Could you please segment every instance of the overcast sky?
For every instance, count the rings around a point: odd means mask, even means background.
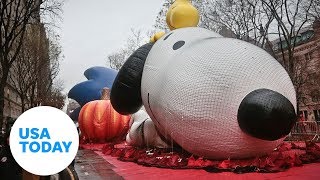
[[[107,55],[122,47],[130,34],[130,28],[141,29],[151,29],[154,24],[157,14],[161,8],[163,0],[66,0],[63,10],[64,10],[60,33],[61,37],[61,44],[63,48],[63,54],[65,57],[60,66],[60,77],[64,82],[66,93],[76,84],[85,80],[83,73],[87,69],[94,66],[103,66],[107,67]]]

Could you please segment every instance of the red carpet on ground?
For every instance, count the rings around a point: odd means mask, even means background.
[[[253,172],[261,172],[266,173],[286,171],[288,169],[297,166],[302,166],[303,164],[314,163],[320,163],[320,146],[312,142],[299,143],[295,142],[295,143],[284,142],[284,143],[267,156],[240,160],[234,160],[230,159],[217,161],[215,160],[210,160],[192,155],[180,149],[148,149],[125,146],[125,144],[81,144],[81,148],[99,151],[103,154],[118,158],[118,160],[129,162],[134,162],[140,165],[163,168],[174,169],[203,169],[209,172],[223,172],[227,171],[239,174]]]

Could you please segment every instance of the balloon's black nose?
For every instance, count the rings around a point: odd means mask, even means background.
[[[287,135],[290,131],[296,121],[296,115],[294,107],[290,101],[280,93],[267,89],[258,89],[248,94],[242,101],[239,107],[237,116],[239,125],[242,130],[246,133],[252,136],[260,139],[267,140],[271,141],[279,139]]]

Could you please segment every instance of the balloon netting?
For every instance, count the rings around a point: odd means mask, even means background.
[[[94,144],[81,144],[81,148],[91,149],[100,151],[104,154],[116,157],[121,161],[134,162],[140,165],[160,168],[181,169],[203,169],[209,172],[225,172],[225,171],[237,173],[246,173],[253,172],[268,173],[284,171],[292,167],[301,166],[304,164],[313,163],[320,163],[320,146],[314,142],[296,143],[284,142],[271,153],[268,156],[237,160],[236,159],[212,160],[196,156],[180,149],[173,148],[161,149],[156,149],[140,148],[128,146],[124,146],[124,144],[113,144],[111,143],[98,146]]]

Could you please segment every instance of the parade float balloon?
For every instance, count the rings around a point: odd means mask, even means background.
[[[70,98],[75,100],[82,106],[91,101],[100,99],[102,90],[105,87],[111,89],[112,85],[117,74],[117,71],[113,69],[102,67],[96,66],[98,67],[93,67],[86,70],[84,73],[85,77],[89,80],[80,83],[76,85],[69,91],[68,96]]]
[[[166,22],[170,30],[179,29],[177,28],[193,27],[197,27],[200,17],[198,10],[194,7],[190,1],[191,0],[175,0],[174,2],[169,8],[166,15]],[[156,33],[150,38],[150,42],[155,42],[162,37],[165,33],[161,31]]]
[[[79,114],[81,109],[81,107],[77,107],[79,108],[74,109],[69,116],[70,116],[70,118],[74,121],[78,121]]]
[[[150,148],[154,147],[161,148],[166,148],[170,147],[167,143],[162,140],[160,135],[158,133],[154,124],[149,116],[145,110],[141,109],[136,113],[131,116],[131,120],[130,129],[126,137],[126,141],[128,145],[142,147],[146,147]]]
[[[112,85],[116,87],[111,89],[110,95],[110,99],[114,107],[117,107],[117,111],[122,114],[132,114],[138,111],[142,107],[141,90],[141,81],[142,73],[146,57],[153,45],[153,43],[149,43],[144,45],[134,52],[129,58],[132,61],[126,61],[123,65],[119,73],[114,82],[118,82]],[[126,104],[126,106],[122,105]]]
[[[102,142],[111,141],[125,135],[129,127],[130,116],[122,115],[118,113],[113,109],[111,104],[109,100],[96,100],[90,102],[83,106],[80,112],[79,117],[79,127],[83,136],[87,139],[92,142]]]
[[[155,42],[148,53],[144,46],[133,53],[119,72],[111,90],[111,101],[114,108],[123,115],[133,111],[141,102],[158,130],[169,142],[173,141],[189,152],[199,156],[214,159],[245,158],[265,155],[281,144],[285,137],[290,131],[296,120],[296,93],[291,79],[281,64],[265,51],[254,45],[237,39],[225,38],[214,32],[201,28],[191,27],[177,29],[168,33]],[[125,100],[137,100],[137,102],[124,103],[123,98],[116,92],[127,92]],[[125,73],[130,72],[132,67],[136,70],[135,76],[131,76]],[[141,63],[139,66],[135,66],[137,52]]]
[[[166,22],[171,31],[172,30],[184,27],[196,27],[198,24],[200,18],[199,15],[198,10],[191,4],[190,0],[175,0],[175,2],[170,6],[166,15]]]

